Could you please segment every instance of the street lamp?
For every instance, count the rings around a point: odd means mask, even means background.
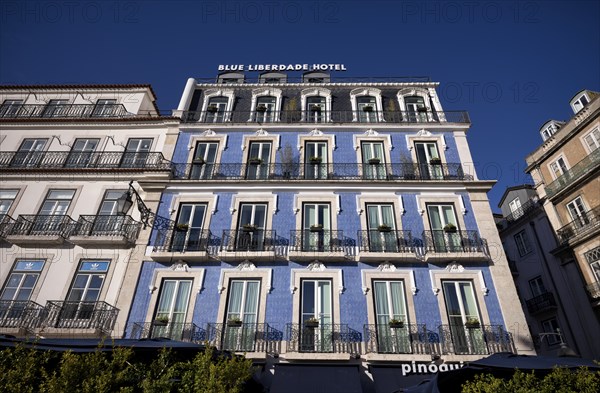
[[[580,357],[574,350],[568,347],[564,341],[561,333],[558,327],[555,332],[549,332],[539,333],[538,336],[542,341],[545,336],[558,336],[560,340],[559,344],[560,346],[556,354],[557,357]]]
[[[150,217],[154,215],[151,211],[145,204],[138,193],[133,186],[133,179],[129,184],[129,188],[127,192],[120,197],[117,201],[117,208],[119,212],[125,215],[133,205],[133,195],[135,198],[140,216],[141,221],[144,225],[144,229],[149,225],[149,221]]]

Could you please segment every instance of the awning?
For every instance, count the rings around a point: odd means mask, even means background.
[[[425,381],[427,381],[435,377],[435,374],[423,374],[403,375],[401,368],[397,366],[381,365],[370,365],[370,371],[373,377],[375,390],[376,393],[391,393],[399,391],[405,388],[417,385]]]
[[[314,365],[292,364],[276,364],[274,370],[274,375],[270,390],[270,393],[362,393],[362,389],[360,381],[359,365]]]

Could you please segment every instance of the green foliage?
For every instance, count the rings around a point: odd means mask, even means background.
[[[17,346],[16,348],[0,350],[0,384],[6,392],[26,392],[61,393],[65,392],[100,393],[120,392],[125,393],[162,393],[167,392],[230,393],[242,393],[245,385],[251,378],[253,372],[251,360],[235,357],[231,359],[216,355],[212,348],[199,353],[192,361],[176,361],[171,351],[163,350],[151,361],[145,359],[146,363],[136,361],[132,349],[116,348],[111,351],[105,352],[98,350],[92,353],[79,354],[68,352],[61,354],[51,353]]]
[[[462,385],[462,393],[569,393],[573,392],[584,393],[595,393],[600,391],[600,371],[593,372],[584,367],[574,371],[564,368],[556,367],[553,371],[542,378],[536,376],[534,372],[525,373],[517,369],[512,378],[507,380],[501,378],[497,378],[489,374],[476,375],[473,381],[468,381]]]

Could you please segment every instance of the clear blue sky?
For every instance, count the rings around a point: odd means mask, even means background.
[[[494,209],[506,187],[523,182],[524,157],[540,144],[539,128],[547,119],[567,120],[571,115],[568,100],[582,88],[600,91],[600,2],[596,1],[353,1],[174,1],[50,1],[0,0],[0,84],[99,83],[151,83],[158,96],[158,105],[163,110],[175,109],[188,77],[211,77],[217,74],[217,64],[344,63],[349,70],[337,76],[428,76],[442,84],[439,91],[444,109],[469,110],[473,125],[468,136],[480,177],[497,179],[498,183],[489,194]]]

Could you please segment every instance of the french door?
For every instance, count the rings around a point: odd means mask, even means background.
[[[190,175],[190,179],[212,179],[217,155],[218,143],[214,142],[197,142],[196,148],[192,164]]]
[[[162,283],[160,292],[159,299],[155,313],[154,321],[164,320],[167,323],[155,324],[152,327],[152,337],[165,337],[177,340],[181,340],[185,327],[192,285],[192,280],[176,279],[164,279]]]
[[[255,339],[257,328],[260,285],[260,281],[256,280],[232,280],[230,284],[223,341],[223,349],[235,351],[254,351]],[[233,322],[241,320],[241,324]]]
[[[332,303],[332,284],[330,280],[302,280],[301,322],[300,331],[300,350],[307,352],[333,352],[333,326]],[[318,326],[309,326],[309,322],[314,320],[318,321]]]
[[[329,171],[327,159],[328,155],[328,149],[327,142],[306,142],[305,145],[304,161],[305,165],[305,179],[326,179]]]
[[[181,203],[172,238],[171,250],[176,251],[200,251],[205,250],[207,240],[203,235],[203,226],[207,205],[205,204]]]
[[[408,120],[411,122],[427,122],[427,117],[426,106],[423,97],[417,96],[408,96],[404,98],[405,101]]]
[[[18,150],[15,154],[10,164],[11,167],[34,167],[38,166],[42,159],[44,154],[43,150],[48,139],[32,139],[28,138],[23,140]]]
[[[304,209],[302,241],[302,251],[315,251],[322,252],[331,250],[331,244],[332,240],[331,236],[330,211],[330,204],[306,203],[308,204],[304,204]]]
[[[264,249],[267,209],[267,204],[249,204],[243,203],[240,207],[240,211],[237,228],[236,251],[263,251]]]
[[[417,162],[420,170],[421,177],[423,180],[434,179],[438,180],[443,178],[443,171],[440,159],[440,155],[437,146],[436,142],[415,142],[415,149],[417,158]]]
[[[481,318],[479,314],[478,307],[471,281],[444,281],[442,283],[450,332],[455,354],[482,354],[486,353],[486,346],[481,325]]]
[[[221,123],[225,121],[226,117],[226,113],[229,97],[212,97],[209,101],[207,109],[206,117],[205,121],[208,123]]]
[[[373,285],[375,304],[375,312],[378,348],[378,353],[411,353],[410,332],[408,320],[405,297],[405,293],[403,281],[374,281]],[[390,324],[390,320],[401,322],[401,324]]]
[[[271,154],[271,142],[251,142],[249,148],[246,167],[246,179],[251,180],[267,179],[269,175]]]
[[[576,227],[580,228],[585,226],[590,223],[590,219],[587,213],[581,197],[577,197],[566,205],[573,222]]]
[[[66,161],[65,166],[71,168],[76,167],[80,168],[83,167],[87,167],[93,164],[93,160],[94,152],[99,142],[99,139],[76,139],[71,151],[68,156]]]
[[[369,243],[369,252],[398,252],[398,237],[396,231],[394,215],[393,209],[393,205],[368,204],[367,207],[367,219]]]
[[[431,235],[434,247],[436,252],[457,252],[462,251],[462,243],[461,234],[458,225],[453,205],[449,204],[443,204],[439,205],[427,205],[428,212],[431,230]],[[452,226],[454,230],[451,229]]]
[[[386,169],[384,155],[383,143],[379,142],[362,142],[361,146],[363,169],[363,177],[366,179],[372,179],[379,180],[386,179]]]
[[[61,320],[69,320],[69,326],[77,327],[88,327],[89,321],[96,317],[100,318],[102,314],[94,315],[97,308],[96,302],[98,301],[109,266],[109,261],[97,260],[81,260],[78,270],[75,276],[66,299],[66,303],[61,310],[60,317]]]
[[[152,139],[145,139],[133,138],[128,141],[121,164],[122,167],[137,168],[144,168],[149,156],[150,151],[152,143]]]

